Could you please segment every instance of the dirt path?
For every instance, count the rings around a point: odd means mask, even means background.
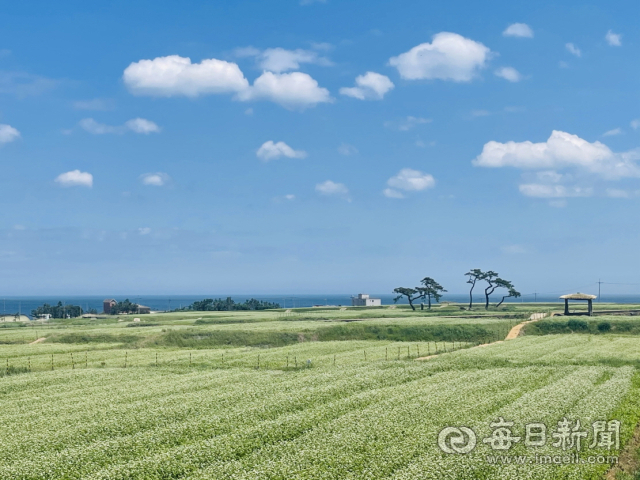
[[[511,329],[505,339],[499,341],[483,344],[478,345],[470,348],[479,348],[501,343],[507,340],[511,340],[517,338],[521,333],[523,329],[527,324],[540,320],[544,318],[549,314],[546,313],[535,313],[530,316],[529,320],[527,320],[518,324]],[[427,360],[438,356],[442,353],[431,355],[417,358],[415,359],[420,361]]]
[[[529,320],[523,322],[513,327],[509,332],[505,339],[506,340],[511,340],[517,338],[521,333],[523,328],[528,324],[545,318],[549,314],[543,313],[535,313],[530,316]]]
[[[32,344],[36,344],[44,342],[46,339],[46,337],[41,337],[34,341],[29,343],[30,345]]]

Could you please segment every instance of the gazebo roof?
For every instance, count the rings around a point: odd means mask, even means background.
[[[578,293],[564,295],[559,297],[560,299],[577,300],[592,300],[597,298],[597,296],[578,292]]]

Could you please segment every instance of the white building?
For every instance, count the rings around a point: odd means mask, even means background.
[[[377,298],[370,298],[368,294],[358,294],[358,297],[352,297],[352,306],[381,306],[381,299]]]

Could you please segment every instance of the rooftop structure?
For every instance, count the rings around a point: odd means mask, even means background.
[[[598,297],[590,294],[585,294],[578,292],[577,293],[560,296],[560,299],[564,299],[565,303],[564,315],[572,315],[569,310],[569,300],[582,301],[588,301],[588,310],[586,315],[591,316],[593,312],[592,301]],[[574,313],[574,315],[584,315],[584,313]]]
[[[377,298],[372,298],[367,294],[358,294],[357,297],[352,297],[352,306],[381,306],[381,299]]]

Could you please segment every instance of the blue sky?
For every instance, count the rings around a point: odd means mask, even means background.
[[[115,1],[96,6],[86,2],[22,2],[4,6],[0,18],[0,142],[2,222],[0,234],[0,288],[6,295],[136,293],[389,293],[394,287],[414,285],[423,276],[433,276],[451,292],[465,292],[464,272],[472,268],[492,269],[514,282],[521,292],[566,292],[599,280],[620,283],[638,283],[638,201],[640,197],[640,125],[638,4],[634,2],[466,2],[293,0],[275,2]],[[632,292],[638,287],[617,286],[616,293]]]

